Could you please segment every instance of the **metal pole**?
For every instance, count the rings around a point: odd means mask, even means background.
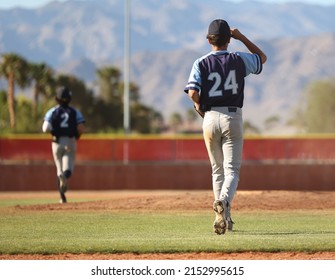
[[[129,134],[130,132],[130,109],[129,92],[130,70],[130,0],[126,0],[125,3],[125,19],[124,26],[125,24],[124,35],[124,130],[125,134]]]
[[[123,120],[124,126],[124,132],[126,136],[124,140],[123,151],[123,161],[126,166],[129,162],[129,145],[128,141],[127,136],[130,132],[130,103],[129,92],[130,70],[130,0],[125,0],[124,21],[124,95],[123,99],[124,103],[124,116]]]

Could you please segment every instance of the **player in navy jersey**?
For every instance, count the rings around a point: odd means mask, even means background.
[[[57,180],[59,193],[61,198],[60,203],[66,203],[67,201],[65,194],[68,188],[68,180],[71,176],[73,172],[76,152],[76,140],[78,140],[84,131],[85,127],[84,126],[85,120],[81,112],[69,105],[72,95],[71,91],[66,87],[57,88],[56,99],[58,105],[52,108],[46,113],[42,127],[43,132],[50,132],[52,136],[52,152],[57,171]]]
[[[212,181],[214,197],[213,207],[216,217],[213,225],[215,234],[224,234],[227,229],[232,230],[233,224],[230,213],[230,207],[238,185],[240,168],[242,159],[243,137],[243,129],[242,110],[244,98],[244,79],[248,74],[260,74],[267,57],[259,48],[237,29],[231,29],[226,21],[218,18],[209,24],[207,39],[211,46],[212,51],[194,62],[185,91],[193,102],[196,110],[204,119],[202,127],[204,139],[212,169]],[[227,51],[231,38],[242,42],[251,53]]]

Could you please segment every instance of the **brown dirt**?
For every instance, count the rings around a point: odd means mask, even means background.
[[[210,211],[213,200],[211,191],[136,191],[111,191],[109,192],[69,192],[68,197],[69,201],[74,198],[96,199],[95,201],[83,202],[70,202],[66,204],[55,204],[24,206],[15,206],[15,210],[34,211],[49,211],[100,210],[127,211],[131,210],[142,211],[176,211],[180,210],[193,211],[208,209]],[[315,253],[293,252],[263,253],[265,252],[246,252],[242,253],[194,253],[172,254],[83,254],[37,255],[0,255],[0,259],[19,260],[40,260],[44,259],[51,260],[65,259],[82,260],[137,260],[141,259],[154,260],[185,259],[195,260],[202,259],[206,260],[215,259],[246,260],[254,259],[260,260],[301,259],[299,260],[322,259],[335,259],[335,252],[321,252]],[[331,209],[335,209],[335,192],[261,191],[239,191],[235,197],[232,208],[232,214],[236,211],[249,211],[280,210],[287,211],[299,209],[303,210],[310,209],[324,210]],[[36,192],[38,193],[0,193],[0,199],[6,199],[22,197],[28,198],[31,197],[57,197],[57,194],[53,192],[45,193]]]

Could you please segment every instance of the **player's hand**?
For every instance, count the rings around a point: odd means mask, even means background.
[[[238,29],[234,28],[235,29],[231,29],[231,37],[237,40],[241,40],[243,37],[244,36]]]
[[[200,110],[199,105],[200,104],[194,103],[194,108],[199,115],[203,118],[204,118],[205,113]]]

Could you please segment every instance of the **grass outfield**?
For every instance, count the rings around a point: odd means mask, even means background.
[[[23,199],[19,200],[12,199],[8,200],[0,200],[0,254],[33,254],[90,253],[170,253],[193,252],[244,252],[248,251],[271,252],[291,251],[302,252],[335,251],[335,209],[324,210],[264,211],[238,211],[234,216],[236,223],[236,230],[220,237],[212,232],[213,213],[207,210],[191,211],[158,211],[112,210],[108,211],[80,209],[69,211],[62,210],[50,211],[26,208],[22,205],[40,204],[50,203],[49,199]]]

